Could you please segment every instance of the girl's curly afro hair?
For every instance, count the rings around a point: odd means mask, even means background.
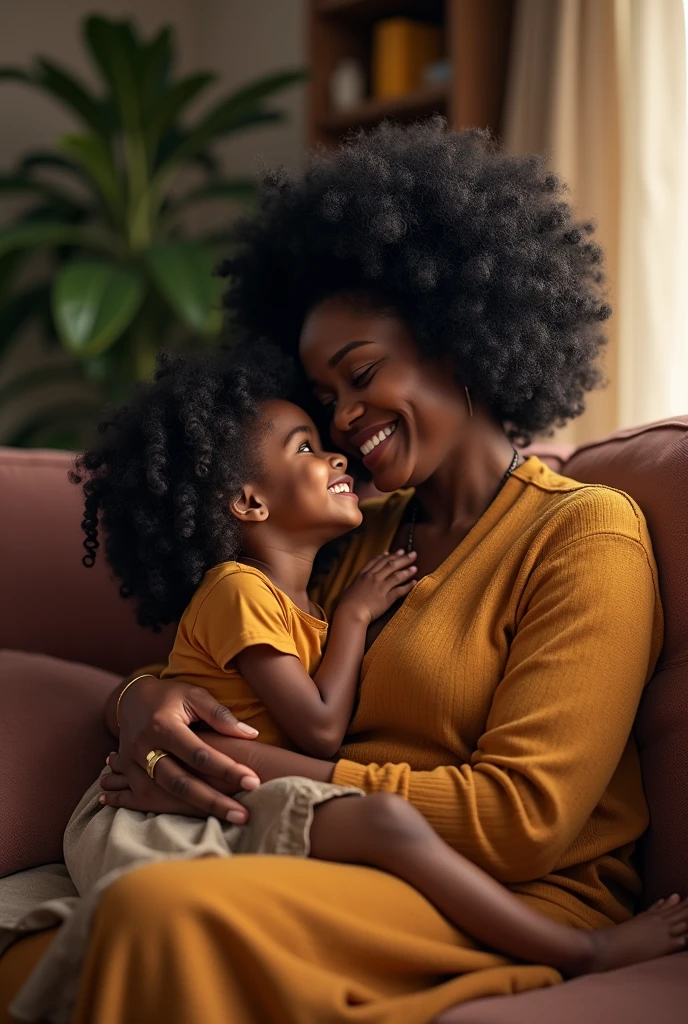
[[[273,397],[289,397],[292,387],[290,362],[274,349],[259,347],[249,356],[239,358],[225,349],[203,356],[177,357],[161,352],[154,382],[140,386],[130,405],[121,408],[97,429],[104,435],[102,445],[78,457],[70,479],[84,488],[85,508],[82,527],[86,535],[84,565],[94,565],[102,527],[106,559],[121,582],[120,593],[136,601],[138,622],[155,630],[179,618],[206,571],[220,562],[236,558],[240,551],[240,527],[228,508],[247,480],[261,472],[260,449],[251,433],[262,402]]]
[[[410,328],[422,352],[432,357],[452,354],[457,379],[485,402],[516,442],[527,443],[535,433],[548,433],[585,410],[585,393],[603,383],[597,359],[605,340],[599,325],[612,313],[603,296],[603,251],[592,239],[593,224],[577,222],[564,198],[565,188],[538,156],[516,157],[503,152],[484,131],[451,132],[440,117],[409,127],[387,124],[355,136],[333,154],[312,156],[304,174],[292,179],[282,170],[263,176],[261,211],[235,225],[232,253],[219,270],[230,279],[224,302],[237,327],[253,335],[264,335],[288,352],[295,352],[304,318],[313,306],[329,296],[346,293],[362,295],[367,308],[398,311]]]

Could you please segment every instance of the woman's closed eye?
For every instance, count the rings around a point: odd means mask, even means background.
[[[355,371],[352,375],[352,385],[357,388],[365,386],[372,378],[373,372],[376,368],[377,364],[373,363],[359,371]]]

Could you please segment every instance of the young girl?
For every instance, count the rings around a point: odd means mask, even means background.
[[[303,410],[285,399],[289,388],[286,371],[273,352],[263,352],[250,363],[220,352],[204,359],[163,357],[154,383],[143,387],[131,407],[123,409],[104,427],[107,443],[78,460],[76,480],[85,484],[86,564],[93,564],[101,521],[109,563],[123,582],[122,593],[135,599],[140,623],[153,627],[179,619],[175,642],[163,678],[183,678],[207,689],[264,742],[291,746],[321,758],[333,757],[341,744],[354,707],[367,626],[414,587],[414,552],[385,552],[369,563],[341,600],[329,626],[307,592],[317,550],[361,524],[362,517],[344,456],[323,452],[315,425]],[[688,901],[673,895],[627,923],[593,932],[566,927],[540,915],[443,842],[419,813],[399,797],[379,793],[361,798],[360,791],[292,778],[269,783],[242,798],[252,810],[247,825],[234,825],[229,847],[236,852],[285,852],[372,866],[400,876],[426,896],[456,925],[480,941],[518,959],[551,965],[568,976],[609,969],[684,948],[688,931]],[[290,794],[267,827],[257,807],[277,784]],[[150,752],[149,774],[165,752]],[[305,836],[301,847],[290,840],[300,828]]]

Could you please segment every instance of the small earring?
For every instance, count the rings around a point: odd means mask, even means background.
[[[467,387],[465,387],[465,392],[467,400],[469,411],[469,415],[472,419],[473,415],[473,409],[469,392]]]

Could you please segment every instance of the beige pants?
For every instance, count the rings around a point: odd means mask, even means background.
[[[200,819],[168,814],[153,815],[99,805],[101,789],[98,781],[87,791],[66,828],[64,844],[65,863],[79,896],[65,896],[56,891],[54,899],[44,899],[19,916],[14,925],[17,936],[61,922],[60,932],[9,1008],[15,1016],[24,1021],[46,1020],[58,1024],[67,1024],[72,1012],[92,917],[106,889],[123,875],[135,869],[158,861],[193,859],[251,853],[306,857],[310,851],[310,828],[316,806],[335,797],[362,794],[358,789],[315,782],[304,778],[290,777],[272,781],[237,798],[249,811],[249,821],[244,826],[232,825],[215,818]]]

